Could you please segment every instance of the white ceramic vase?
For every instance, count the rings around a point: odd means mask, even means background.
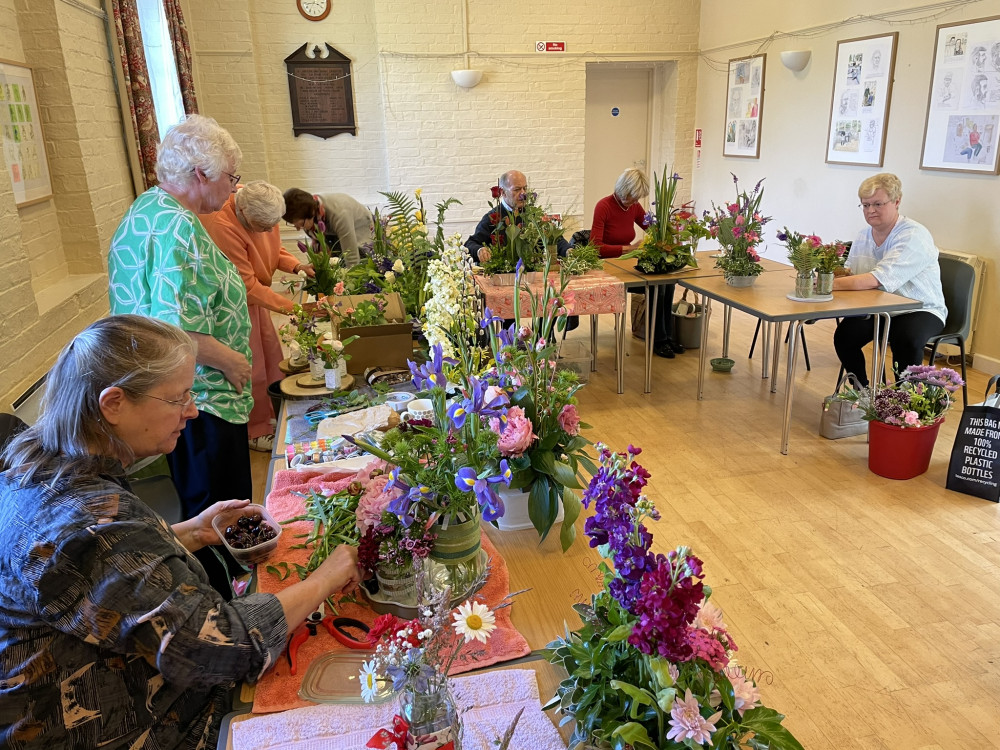
[[[310,376],[317,381],[323,381],[325,378],[323,360],[317,357],[309,361]]]
[[[502,486],[497,490],[504,504],[505,510],[503,516],[497,519],[497,523],[500,530],[509,531],[528,529],[534,528],[528,513],[529,491],[521,490],[515,490]],[[555,523],[560,523],[564,518],[564,509],[560,502]]]

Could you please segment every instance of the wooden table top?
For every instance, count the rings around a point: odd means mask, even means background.
[[[694,253],[698,264],[697,268],[690,266],[675,272],[664,274],[645,274],[635,269],[635,258],[629,259],[614,258],[604,260],[604,271],[625,281],[625,277],[631,277],[633,286],[638,281],[652,284],[678,282],[684,279],[712,277],[719,277],[723,276],[723,270],[715,266],[718,251],[702,251]],[[789,270],[790,266],[767,258],[762,258],[760,262],[766,272],[785,271]]]
[[[863,315],[886,312],[896,312],[922,308],[921,302],[880,290],[836,291],[831,301],[821,302],[802,302],[789,299],[787,295],[795,292],[795,273],[785,268],[786,273],[765,273],[760,275],[754,285],[749,287],[732,287],[720,276],[680,279],[679,283],[695,292],[770,322],[841,317],[847,315]]]

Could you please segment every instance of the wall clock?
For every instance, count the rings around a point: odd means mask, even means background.
[[[330,0],[296,0],[297,7],[301,15],[308,20],[313,21],[319,21],[325,19],[329,14],[331,9]]]

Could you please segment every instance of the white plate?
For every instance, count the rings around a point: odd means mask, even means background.
[[[805,303],[813,302],[818,303],[832,301],[834,296],[831,294],[827,295],[807,297],[807,298],[798,297],[792,294],[787,294],[786,297],[790,300],[800,302],[807,302]]]

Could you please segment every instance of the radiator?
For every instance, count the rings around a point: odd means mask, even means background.
[[[947,249],[940,249],[940,255],[967,263],[973,267],[976,277],[972,299],[970,333],[966,339],[965,346],[967,358],[975,351],[975,333],[977,326],[979,311],[985,283],[986,265],[985,260],[976,255],[960,251]],[[956,345],[942,344],[939,348],[939,353],[949,357],[958,357],[959,349]]]

